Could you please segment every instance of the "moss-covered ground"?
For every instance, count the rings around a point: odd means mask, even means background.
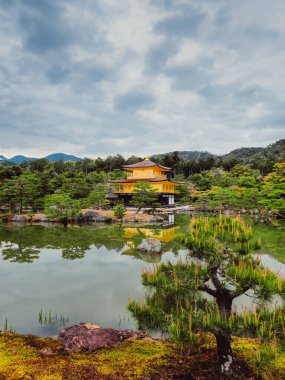
[[[58,341],[46,338],[40,338],[28,335],[22,335],[6,332],[0,332],[0,379],[41,379],[45,380],[86,379],[191,379],[222,379],[217,370],[217,360],[215,352],[215,341],[209,336],[200,336],[198,344],[194,346],[180,346],[170,342],[147,339],[143,340],[128,340],[113,348],[101,349],[94,353],[78,354],[66,352]],[[234,339],[233,343],[236,359],[236,376],[231,378],[246,379],[285,379],[285,353],[278,347],[272,344],[268,345],[253,339]]]

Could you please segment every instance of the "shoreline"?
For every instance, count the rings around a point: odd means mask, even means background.
[[[27,334],[23,335],[10,332],[0,331],[0,378],[7,379],[33,379],[37,380],[44,379],[70,380],[93,379],[138,379],[145,380],[150,378],[154,380],[169,379],[191,379],[206,378],[214,380],[219,380],[225,378],[218,373],[217,358],[214,338],[209,334],[199,334],[197,343],[193,345],[178,344],[166,339],[161,340],[149,338],[137,339],[127,339],[114,347],[102,348],[90,353],[86,352],[77,353],[72,351],[66,351],[62,343],[58,340],[47,338],[42,338]],[[283,379],[285,375],[285,354],[279,350],[271,361],[267,361],[265,365],[261,365],[259,357],[264,345],[259,339],[233,337],[233,348],[235,359],[235,372],[231,379],[249,380],[254,378],[263,379],[273,378],[277,380]]]
[[[68,224],[84,225],[85,224],[128,224],[132,223],[136,224],[163,225],[174,224],[168,220],[173,215],[185,214],[194,215],[200,214],[211,215],[220,213],[231,216],[239,216],[237,215],[248,217],[265,222],[269,222],[276,219],[283,219],[271,210],[265,211],[266,210],[252,209],[248,210],[244,209],[238,210],[210,209],[203,209],[189,205],[184,206],[179,206],[168,208],[157,208],[153,214],[150,213],[151,209],[149,208],[145,208],[138,213],[134,208],[128,208],[125,216],[121,219],[115,217],[112,209],[82,209],[82,215],[73,219],[69,218],[68,220]],[[44,213],[39,212],[35,213],[30,213],[26,212],[21,214],[14,212],[0,213],[0,223],[19,223],[42,224],[63,224],[62,220],[47,219]]]

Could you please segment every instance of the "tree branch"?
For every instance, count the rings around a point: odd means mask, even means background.
[[[252,284],[251,283],[246,286],[241,288],[242,289],[236,290],[231,292],[231,296],[233,299],[239,296],[244,294],[249,290],[252,288]]]
[[[203,291],[216,298],[217,296],[217,291],[208,287],[207,285],[200,285],[198,288],[198,290]]]
[[[218,292],[226,292],[229,290],[223,286],[218,277],[217,270],[218,272],[218,266],[216,265],[212,265],[210,266],[209,267],[210,273],[210,277],[214,285]]]

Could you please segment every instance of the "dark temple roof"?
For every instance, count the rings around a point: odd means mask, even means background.
[[[163,166],[152,161],[147,158],[146,159],[140,162],[134,164],[128,165],[124,165],[123,167],[127,169],[130,168],[145,168],[157,166],[165,170],[166,171],[171,171],[171,168]]]

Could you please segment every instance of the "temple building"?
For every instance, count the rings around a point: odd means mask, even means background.
[[[179,183],[171,180],[172,171],[171,168],[160,165],[146,158],[145,160],[131,165],[125,165],[124,168],[128,173],[126,179],[109,181],[113,185],[113,193],[117,196],[119,201],[123,201],[124,204],[129,204],[133,194],[134,186],[137,182],[147,182],[158,192],[158,201],[162,204],[174,205],[174,195],[180,192],[176,188]]]

